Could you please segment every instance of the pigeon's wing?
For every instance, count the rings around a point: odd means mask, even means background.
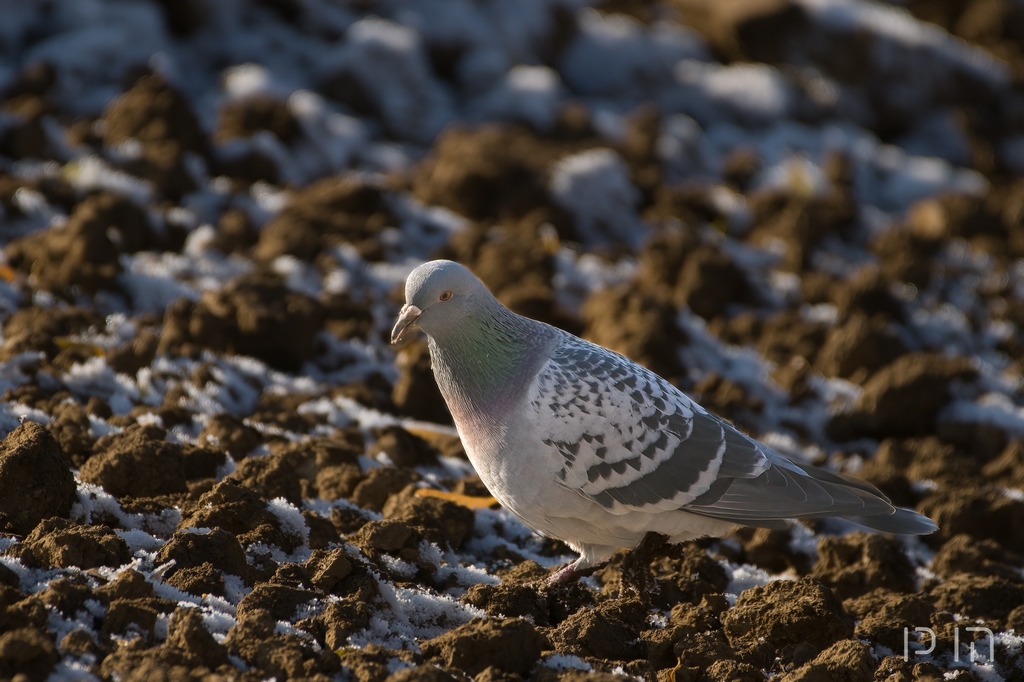
[[[891,516],[895,509],[883,495],[867,483],[790,461],[706,411],[662,378],[621,356],[589,343],[572,339],[560,344],[542,369],[531,391],[530,401],[545,434],[544,443],[563,458],[557,481],[616,514],[639,510],[655,512],[679,509],[740,524],[778,527],[781,520],[800,516]]]
[[[896,510],[884,495],[871,485],[853,478],[789,460],[767,448],[763,449],[771,465],[759,476],[747,479],[722,477],[706,492],[687,505],[686,510],[707,516],[756,526],[758,520],[822,516],[889,516]]]
[[[701,408],[662,378],[618,354],[572,337],[558,346],[535,380],[528,400],[544,434],[543,443],[557,452],[563,460],[557,476],[559,482],[598,503],[615,514],[636,510],[677,510],[711,491],[713,484],[723,476],[746,478],[760,476],[771,464],[756,443]]]

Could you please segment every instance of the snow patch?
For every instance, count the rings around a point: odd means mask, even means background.
[[[552,171],[549,187],[556,202],[574,214],[576,228],[584,244],[592,246],[618,241],[636,246],[644,237],[646,229],[635,211],[640,196],[630,180],[628,168],[620,156],[611,149],[593,149],[566,157],[557,163]]]

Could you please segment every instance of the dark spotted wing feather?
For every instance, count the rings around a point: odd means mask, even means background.
[[[530,406],[544,422],[544,444],[555,449],[565,461],[557,474],[559,481],[612,511],[637,509],[660,510],[678,509],[706,493],[720,476],[756,477],[770,465],[756,444],[704,410],[662,378],[619,355],[572,337],[558,347],[550,361],[542,368],[530,396]]]
[[[560,483],[591,499],[615,514],[634,510],[665,511],[683,508],[690,512],[751,525],[776,526],[775,520],[804,516],[857,514],[867,516],[892,514],[893,508],[884,496],[868,484],[792,462],[750,438],[702,408],[662,378],[618,354],[568,335],[540,372],[530,394],[530,406],[543,426],[543,444],[557,451],[563,462],[556,475]]]

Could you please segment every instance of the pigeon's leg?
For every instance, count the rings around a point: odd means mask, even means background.
[[[623,558],[621,569],[619,599],[626,597],[630,591],[635,592],[640,599],[646,601],[648,600],[648,586],[650,575],[650,563],[667,542],[669,538],[665,535],[653,532],[648,532],[640,543]]]
[[[584,546],[579,548],[573,547],[581,553],[578,559],[563,566],[546,578],[544,582],[550,585],[568,583],[589,575],[606,564],[614,548],[591,546]]]
[[[547,577],[544,582],[550,585],[565,584],[572,582],[593,572],[598,567],[597,565],[582,569],[577,568],[578,561],[568,563],[561,567],[556,571]]]

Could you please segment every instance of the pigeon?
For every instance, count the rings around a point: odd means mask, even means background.
[[[580,556],[548,577],[554,583],[568,582],[601,566],[620,548],[634,549],[652,532],[673,543],[723,534],[741,525],[781,530],[798,518],[839,517],[878,531],[900,534],[929,534],[938,528],[928,517],[894,506],[886,496],[865,481],[788,459],[703,408],[662,377],[619,354],[547,324],[518,315],[503,306],[468,268],[449,260],[433,260],[415,268],[406,281],[406,301],[392,331],[392,343],[402,343],[416,326],[426,334],[433,373],[469,458],[487,489],[502,505],[534,531],[565,543]]]

